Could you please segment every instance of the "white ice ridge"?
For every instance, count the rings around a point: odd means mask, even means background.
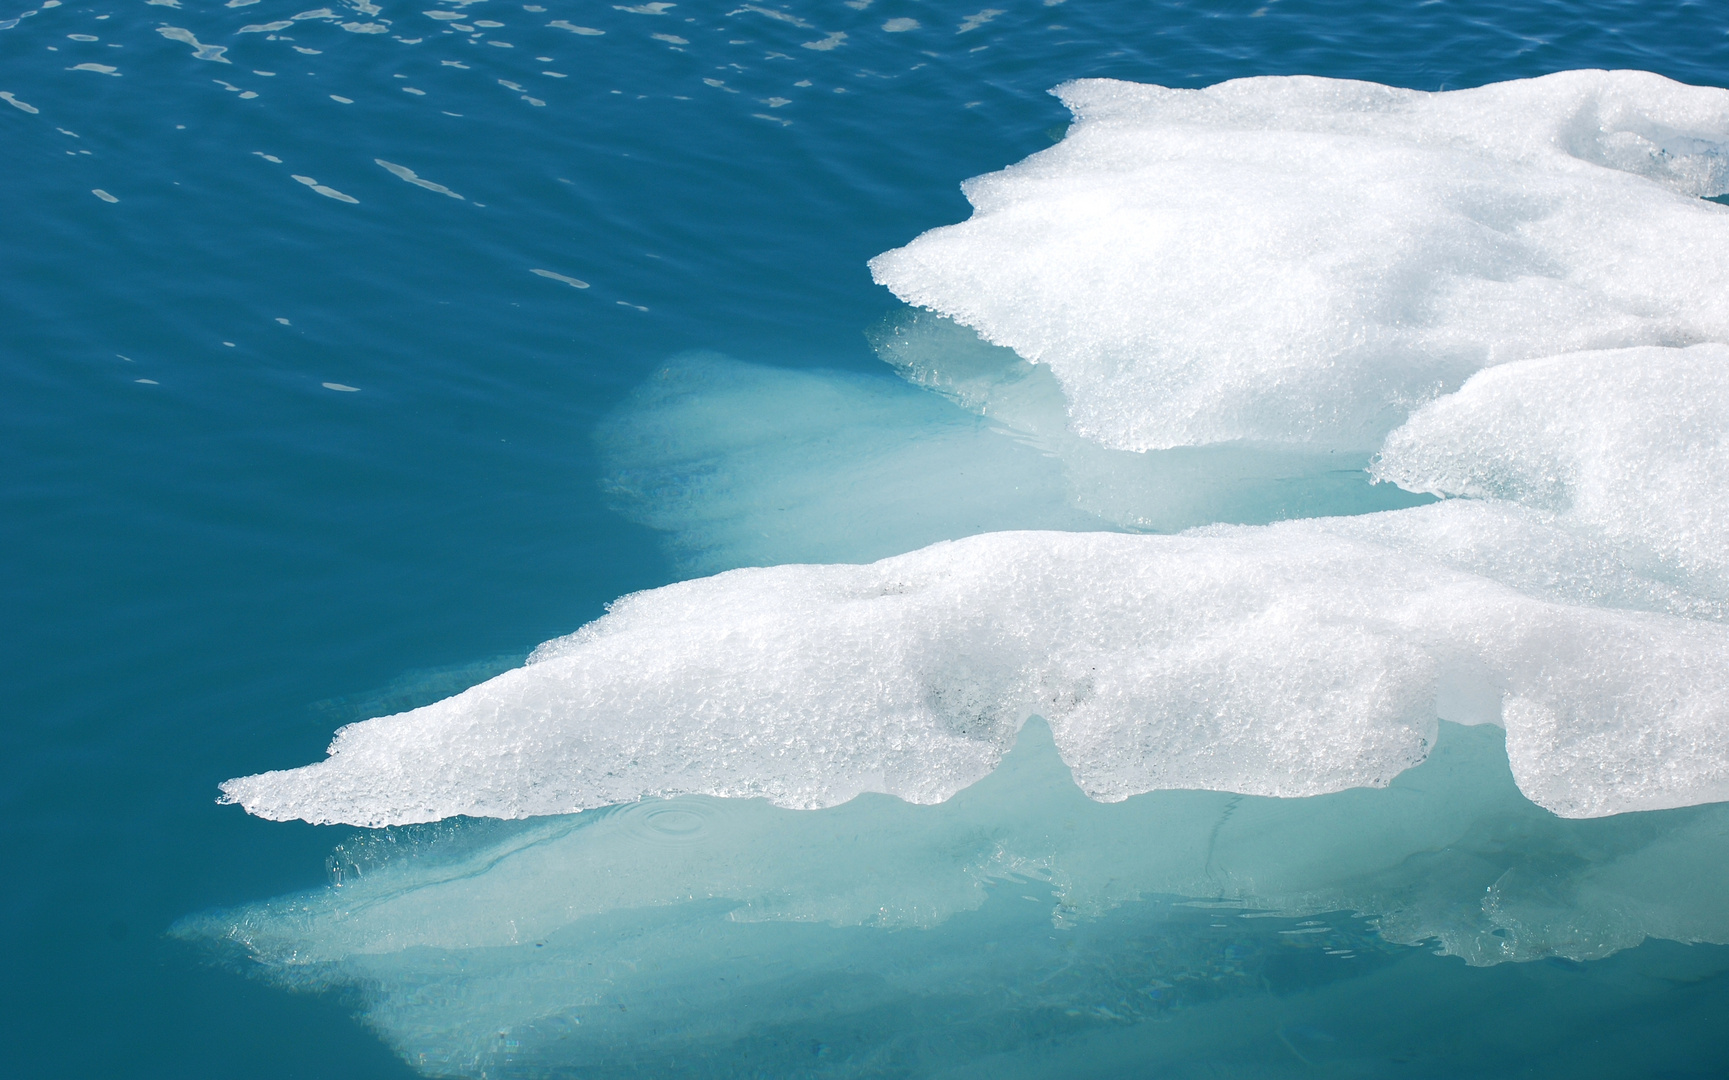
[[[916,803],[940,802],[992,771],[1029,715],[1047,718],[1058,750],[1085,794],[1109,802],[1154,789],[1201,788],[1260,795],[1305,796],[1385,783],[1425,758],[1441,719],[1504,724],[1514,778],[1528,798],[1566,817],[1587,817],[1729,799],[1729,626],[1670,614],[1582,605],[1563,592],[1524,591],[1450,564],[1403,537],[1491,536],[1491,549],[1534,529],[1538,586],[1556,529],[1497,512],[1498,505],[1453,501],[1406,511],[1172,536],[1030,532],[985,534],[869,564],[743,569],[628,596],[597,622],[539,648],[526,665],[436,704],[342,728],[323,763],[226,782],[223,797],[262,817],[377,826],[468,815],[510,818],[563,813],[679,793],[765,798],[782,807],[819,808],[878,791]]]
[[[1055,373],[1077,433],[1117,449],[1142,450],[1237,440],[1287,441],[1369,451],[1413,409],[1492,364],[1582,350],[1729,340],[1729,209],[1702,199],[1729,191],[1729,90],[1686,86],[1647,72],[1576,71],[1467,90],[1430,93],[1313,77],[1253,77],[1192,91],[1105,80],[1072,81],[1056,90],[1077,118],[1061,144],[963,186],[975,214],[873,259],[873,275],[904,301],[944,313]]]
[[[1388,438],[1371,472],[1408,490],[1514,501],[1553,515],[1574,532],[1625,549],[1648,575],[1685,583],[1690,592],[1723,603],[1729,595],[1729,345],[1707,344],[1684,349],[1647,348],[1577,354],[1510,364],[1476,374],[1458,392],[1425,406]]]

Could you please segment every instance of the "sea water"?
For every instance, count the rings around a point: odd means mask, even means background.
[[[1723,449],[1726,120],[1721,93],[1587,69],[1634,69],[1704,88],[1725,84],[1729,18],[1708,4],[1239,3],[765,4],[128,2],[44,4],[0,11],[5,615],[6,1073],[25,1076],[1718,1075],[1725,1067],[1725,882]]]

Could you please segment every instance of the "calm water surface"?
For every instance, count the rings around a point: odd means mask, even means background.
[[[1068,118],[1047,89],[1071,77],[1104,76],[1191,87],[1246,75],[1307,73],[1442,90],[1580,67],[1638,67],[1696,84],[1729,85],[1729,7],[1718,3],[1246,0],[1212,2],[893,0],[748,5],[356,1],[303,12],[306,0],[162,0],[42,5],[0,10],[0,609],[8,632],[0,658],[0,837],[4,845],[0,1074],[23,1077],[376,1077],[413,1075],[334,995],[293,995],[243,978],[164,936],[184,914],[323,884],[326,854],[351,831],[269,823],[212,804],[220,779],[317,759],[339,723],[444,696],[598,615],[610,599],[684,574],[653,533],[610,510],[591,433],[600,419],[677,352],[709,348],[755,364],[887,375],[863,334],[896,303],[866,272],[866,259],[969,212],[957,184],[1050,145]],[[1211,940],[1201,919],[1182,962],[1214,970],[1223,997],[1243,969],[1259,973],[1238,1019],[1286,1007],[1233,1050],[1191,1024],[1183,1052],[1135,1040],[1170,1014],[1131,1017],[1087,1058],[1101,1075],[1140,1075],[1156,1058],[1171,1075],[1629,1075],[1722,1076],[1729,1052],[1709,1026],[1726,1001],[1723,950],[1653,943],[1602,962],[1468,969],[1461,962],[1383,949],[1348,992],[1327,992],[1343,975],[1269,958],[1262,944]],[[765,1050],[625,1062],[624,1074],[804,1075],[894,1032],[904,1052],[877,1067],[912,1075],[994,1060],[999,1071],[1062,1072],[1062,1061],[979,1037],[934,1048],[918,1014],[854,1008],[824,1041],[795,1032]],[[966,918],[1001,923],[952,931],[1033,938],[1015,893]],[[1419,982],[1453,1014],[1361,1016]],[[1119,945],[1081,944],[1093,964],[1173,914],[1147,911],[1113,922]],[[946,1013],[960,1031],[982,995],[957,992]],[[1004,979],[1063,967],[1031,950]]]

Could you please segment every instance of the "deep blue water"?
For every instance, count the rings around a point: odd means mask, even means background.
[[[243,978],[164,935],[182,915],[323,884],[327,852],[351,831],[264,822],[212,803],[219,780],[319,758],[333,729],[394,683],[418,700],[443,695],[598,615],[611,598],[682,576],[658,537],[610,508],[591,431],[634,388],[680,351],[711,348],[752,363],[888,377],[863,334],[896,303],[868,277],[866,259],[969,212],[957,184],[1047,147],[1068,119],[1048,88],[1087,75],[1193,87],[1245,75],[1307,73],[1442,90],[1578,67],[1643,68],[1694,84],[1729,85],[1729,7],[1706,3],[1568,2],[1026,2],[960,33],[980,1],[679,5],[651,15],[604,3],[465,6],[466,34],[401,3],[242,34],[240,27],[293,19],[306,1],[63,4],[30,12],[17,0],[0,14],[0,387],[0,701],[0,815],[5,887],[0,933],[0,1072],[13,1076],[411,1076],[337,996],[292,995]],[[1331,1075],[1448,1074],[1493,1060],[1522,1075],[1723,1075],[1729,1048],[1708,1026],[1724,1007],[1726,950],[1655,942],[1601,962],[1474,969],[1418,951],[1386,957],[1349,1009],[1400,993],[1386,972],[1422,968],[1436,999],[1499,1003],[1432,1020],[1464,1031],[1530,1024],[1539,1033],[1497,1058],[1473,1058],[1397,1008],[1349,1067],[1312,1047],[1358,1036],[1302,1016],[1274,1029],[1295,1060]],[[1195,1035],[1195,1059],[1220,1062],[1216,1075],[1266,1075],[1250,1047],[1234,1060]],[[1095,1060],[1102,1075],[1134,1075],[1148,1058],[1128,1036]],[[1322,984],[1296,970],[1264,984],[1296,1002]],[[160,27],[182,27],[229,62],[203,59]],[[461,197],[407,183],[375,160],[397,164]],[[761,1075],[793,1075],[810,1064],[769,1056]]]

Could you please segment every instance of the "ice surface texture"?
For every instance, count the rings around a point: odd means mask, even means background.
[[[1625,549],[1645,564],[1647,572],[1678,580],[1718,601],[1729,599],[1729,346],[1709,343],[1684,350],[1649,348],[1572,355],[1508,365],[1478,373],[1457,393],[1426,406],[1389,437],[1373,472],[1413,491],[1513,500],[1552,514],[1573,529]]]
[[[1057,88],[1077,119],[1059,145],[963,186],[975,214],[872,260],[875,278],[908,303],[943,312],[1056,374],[1078,433],[1117,449],[1144,450],[1250,438],[1369,450],[1412,409],[1495,363],[1580,350],[1729,340],[1729,209],[1702,200],[1729,190],[1729,90],[1685,86],[1646,72],[1578,71],[1439,94],[1306,76],[1241,79],[1194,91],[1090,79]]]

